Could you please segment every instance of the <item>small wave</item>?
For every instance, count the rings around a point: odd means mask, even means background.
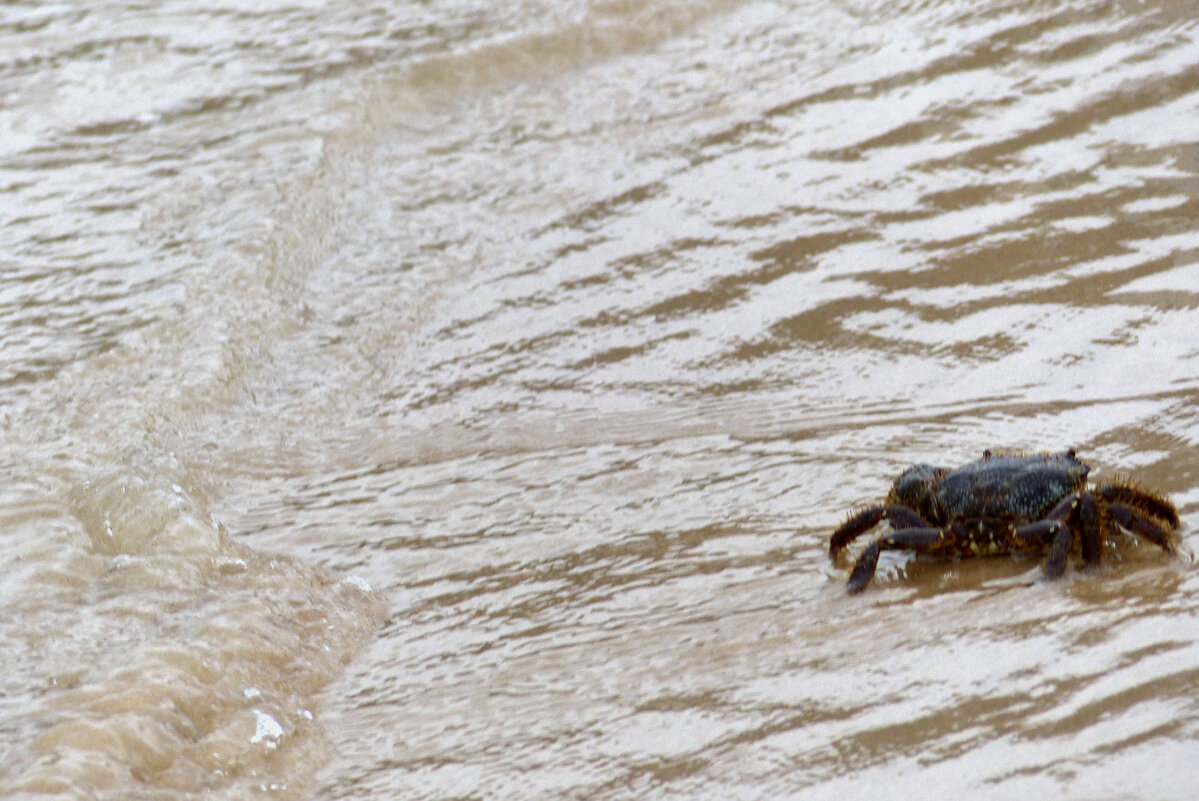
[[[24,715],[0,723],[31,736],[29,748],[7,776],[0,772],[0,792],[49,794],[70,797],[116,797],[177,798],[188,791],[246,792],[250,787],[296,788],[323,761],[323,734],[314,706],[314,694],[328,683],[374,629],[382,611],[378,596],[360,580],[340,579],[316,567],[244,548],[207,512],[203,494],[167,477],[119,468],[83,483],[57,515],[45,513],[6,532],[15,537],[36,536],[49,525],[57,530],[58,545],[24,581],[21,614],[6,625],[5,639],[25,646],[25,656],[7,685],[30,704]]]

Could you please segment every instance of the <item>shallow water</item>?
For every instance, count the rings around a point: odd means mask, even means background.
[[[432,4],[6,5],[0,11],[0,638],[0,795],[76,798],[996,798],[1177,799],[1189,794],[1199,734],[1199,580],[1190,556],[1199,497],[1199,20],[1192,3],[558,2]],[[828,564],[826,538],[850,508],[878,498],[909,463],[963,464],[989,447],[1060,450],[1073,445],[1101,479],[1129,473],[1179,504],[1186,553],[1177,559],[1130,540],[1117,543],[1100,569],[1044,583],[1036,559],[941,561],[885,553],[874,585],[847,597],[847,564]]]

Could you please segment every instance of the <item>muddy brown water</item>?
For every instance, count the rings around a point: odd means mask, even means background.
[[[824,557],[828,532],[911,462],[965,463],[989,448],[1079,450],[1099,479],[1129,473],[1179,504],[1189,553],[1199,506],[1199,20],[1193,2],[536,2],[193,4],[7,3],[0,19],[0,796],[85,799],[553,799],[974,798],[1178,799],[1192,797],[1199,749],[1199,575],[1191,559],[1120,541],[1099,570],[1044,583],[1036,559],[934,561],[887,553],[866,593],[846,596],[847,567]]]

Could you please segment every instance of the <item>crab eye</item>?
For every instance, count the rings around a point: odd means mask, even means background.
[[[892,488],[892,496],[894,500],[912,509],[923,512],[928,510],[932,503],[933,489],[939,477],[946,472],[942,469],[926,464],[917,464],[905,470],[895,481]]]

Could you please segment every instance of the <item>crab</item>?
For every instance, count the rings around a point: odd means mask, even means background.
[[[855,561],[848,583],[849,593],[861,592],[872,580],[882,550],[904,550],[944,557],[963,557],[1021,553],[1046,553],[1043,572],[1048,579],[1063,575],[1069,553],[1078,549],[1085,567],[1097,565],[1101,560],[1105,538],[1123,529],[1174,554],[1178,548],[1180,523],[1176,507],[1164,496],[1123,478],[1088,488],[1089,467],[1071,450],[1055,454],[1004,454],[985,451],[981,459],[953,470],[916,463],[899,474],[884,502],[855,510],[833,533],[829,543],[829,556],[835,561],[849,543],[886,519],[892,530],[871,542]]]

